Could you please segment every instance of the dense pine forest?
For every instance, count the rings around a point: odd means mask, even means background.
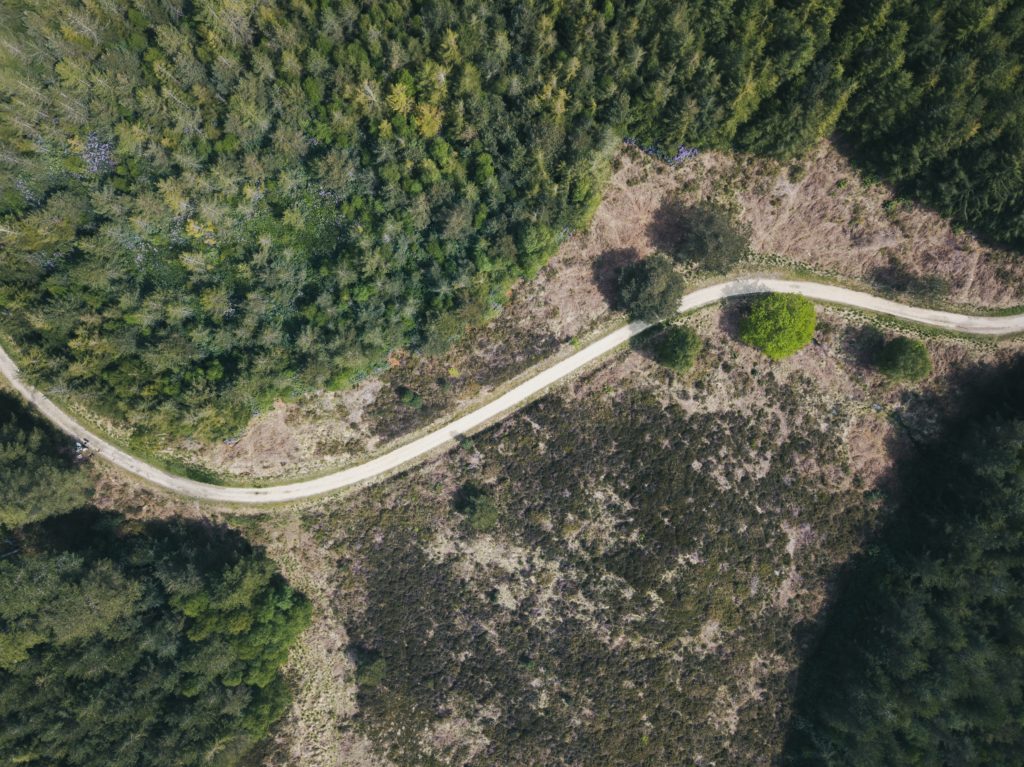
[[[0,764],[108,766],[240,764],[287,708],[292,695],[279,669],[310,615],[309,603],[287,585],[270,560],[235,533],[213,526],[182,522],[140,522],[89,508],[90,475],[70,458],[74,446],[27,412],[21,401],[0,392]]]
[[[5,526],[14,527],[73,510],[85,505],[91,492],[91,479],[77,467],[73,446],[65,436],[58,433],[16,397],[0,389],[0,488],[4,488],[0,500],[0,530]]]
[[[213,436],[236,428],[272,397],[311,387],[343,385],[402,344],[438,350],[494,309],[512,280],[533,273],[573,229],[584,225],[599,199],[607,158],[623,136],[673,156],[679,147],[730,147],[788,158],[834,130],[865,167],[991,238],[1013,244],[1024,242],[1024,121],[1019,87],[1024,3],[875,0],[644,2],[318,2],[310,0],[73,0],[13,0],[0,7],[0,323],[31,374],[84,397],[95,410],[142,430]]]
[[[1024,619],[1024,371],[1019,364],[1000,376],[1000,384],[972,398],[975,412],[899,468],[901,504],[891,522],[853,564],[816,649],[801,671],[796,710],[784,763],[796,765],[1017,765],[1024,750],[1024,655]]]

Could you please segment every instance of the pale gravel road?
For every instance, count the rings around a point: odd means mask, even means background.
[[[558,362],[476,410],[427,434],[363,464],[310,480],[268,487],[226,487],[209,484],[170,474],[133,457],[90,432],[36,389],[22,380],[16,365],[4,350],[0,347],[0,373],[53,424],[80,441],[87,441],[93,453],[148,482],[187,497],[210,501],[243,504],[266,504],[292,501],[323,494],[375,479],[452,443],[455,439],[505,415],[553,385],[619,346],[649,327],[648,323],[637,321],[615,330],[565,359]],[[859,308],[938,328],[972,334],[996,336],[1024,332],[1024,314],[1008,316],[971,316],[908,306],[861,292],[819,283],[766,278],[741,278],[699,289],[687,295],[681,302],[680,312],[687,312],[730,297],[769,292],[796,293],[815,300]]]

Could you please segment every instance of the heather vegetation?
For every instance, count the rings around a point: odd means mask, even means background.
[[[1024,433],[1018,423],[975,415],[973,428],[944,430],[939,424],[951,412],[987,407],[999,385],[905,398],[874,376],[857,376],[866,360],[851,350],[863,330],[840,325],[822,339],[823,351],[780,367],[728,339],[727,326],[695,317],[709,351],[692,375],[674,376],[640,354],[627,354],[481,434],[447,456],[342,503],[328,502],[305,522],[322,546],[334,617],[349,637],[359,711],[349,720],[353,737],[396,765],[453,764],[807,764],[1009,764],[1020,750],[1018,545]],[[969,381],[1023,379],[978,367],[964,372]],[[870,406],[878,400],[893,408],[896,419]],[[1020,387],[1001,395],[1020,406]]]
[[[307,520],[329,553],[336,620],[344,625],[357,666],[359,712],[350,725],[396,765],[591,764],[623,765],[758,764],[779,751],[789,712],[787,682],[798,652],[790,627],[811,603],[798,584],[815,585],[849,554],[880,509],[859,484],[842,443],[846,414],[819,405],[820,392],[806,375],[778,381],[770,370],[733,369],[722,386],[762,396],[772,407],[706,409],[718,372],[705,368],[693,379],[666,375],[656,366],[644,363],[665,384],[652,387],[598,375],[574,396],[563,393],[542,400],[448,456],[440,467],[422,467]],[[794,541],[813,546],[813,554],[796,553]],[[713,357],[725,357],[729,346],[715,346]]]
[[[651,0],[622,8],[611,2],[301,2],[232,0],[107,2],[16,0],[0,6],[0,294],[3,330],[15,341],[29,375],[43,377],[139,432],[223,435],[275,397],[311,387],[340,386],[402,344],[438,351],[491,312],[513,279],[534,273],[567,234],[586,222],[599,197],[608,151],[623,135],[681,161],[696,147],[738,147],[788,157],[837,127],[863,162],[962,222],[1009,243],[1021,242],[1022,99],[1014,74],[1020,66],[1021,9],[1017,3],[811,0],[789,4]]]

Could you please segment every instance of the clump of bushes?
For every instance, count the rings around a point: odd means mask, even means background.
[[[675,260],[681,263],[692,263],[709,272],[720,274],[726,273],[746,256],[749,248],[750,231],[748,227],[735,220],[726,208],[709,203],[703,203],[683,211],[682,217],[685,233],[679,247],[672,253]]]
[[[672,325],[666,328],[655,340],[653,344],[653,351],[655,359],[660,363],[677,372],[685,372],[692,368],[703,347],[703,342],[697,333],[690,328],[685,326]]]
[[[385,678],[387,671],[387,664],[384,658],[378,657],[373,657],[372,659],[360,660],[357,664],[357,668],[355,676],[355,681],[360,688],[375,688],[382,684]]]
[[[817,325],[814,304],[806,298],[798,295],[772,293],[756,300],[742,321],[740,335],[742,341],[762,351],[773,360],[779,360],[791,355],[807,345],[812,339]]]
[[[654,253],[645,259],[627,267],[622,271],[619,282],[621,303],[632,318],[653,322],[676,313],[685,289],[685,282],[681,274],[676,271],[673,261],[663,253]]]
[[[474,483],[467,483],[457,493],[455,499],[455,508],[466,516],[470,528],[477,533],[486,533],[495,529],[499,520],[499,507],[487,489]]]
[[[422,408],[424,404],[422,396],[415,391],[406,387],[400,387],[398,391],[398,395],[401,402],[408,407],[414,410],[418,410]]]
[[[469,522],[470,526],[475,532],[484,533],[492,531],[497,525],[499,518],[499,510],[494,500],[489,496],[484,495],[477,499],[469,513]]]
[[[921,341],[903,336],[899,336],[890,340],[883,345],[879,351],[876,360],[876,368],[886,376],[895,380],[918,381],[929,375],[932,369],[930,357],[927,349]]]

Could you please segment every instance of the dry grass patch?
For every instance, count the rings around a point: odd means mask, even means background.
[[[786,167],[767,160],[708,152],[682,165],[676,172],[686,200],[714,199],[731,206],[752,227],[752,250],[879,287],[902,284],[912,288],[930,278],[938,280],[932,287],[948,294],[948,300],[969,307],[994,308],[1024,305],[1024,264],[1020,257],[1001,249],[984,246],[968,233],[956,230],[936,212],[896,198],[884,184],[866,183],[829,141],[821,143],[795,164]]]

